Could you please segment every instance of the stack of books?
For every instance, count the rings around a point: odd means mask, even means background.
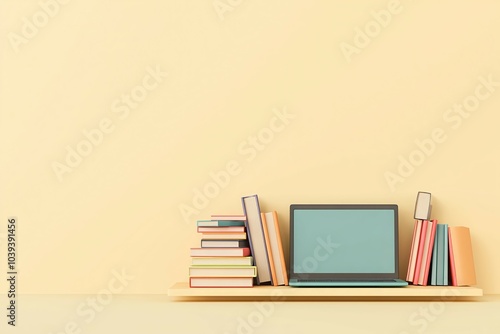
[[[406,281],[416,285],[468,286],[476,284],[476,279],[471,240],[469,228],[464,226],[448,226],[448,224],[438,224],[437,219],[430,219],[431,213],[431,194],[427,192],[418,192],[414,213],[415,222]]]
[[[241,198],[244,215],[212,215],[210,220],[197,220],[197,232],[201,234],[201,242],[200,247],[190,249],[191,263],[189,270],[189,286],[193,288],[198,287],[252,287],[256,285],[288,285],[288,278],[279,225],[277,211],[261,212],[258,196],[252,195]]]
[[[257,267],[253,265],[253,259],[250,253],[249,242],[247,237],[246,222],[246,215],[212,215],[210,220],[197,220],[197,231],[201,236],[200,248],[191,248],[190,254],[191,256],[191,265],[189,268],[189,281],[190,287],[252,287],[254,279],[257,274]]]

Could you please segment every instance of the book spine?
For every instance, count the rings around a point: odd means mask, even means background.
[[[224,248],[213,248],[191,248],[190,253],[190,257],[233,257],[250,256],[250,248],[236,248],[232,247]]]
[[[189,282],[190,289],[191,288],[223,288],[227,287],[234,288],[251,288],[252,286],[251,284],[245,285],[225,285],[221,284],[217,285],[209,285],[205,284],[199,285],[193,285],[193,281],[199,281],[199,279],[203,279],[206,277],[190,277]],[[219,278],[222,282],[225,278]]]
[[[247,218],[245,222],[251,253],[254,258],[257,268],[256,284],[258,285],[269,282],[273,283],[271,280],[271,273],[269,262],[267,255],[268,254],[265,243],[262,223],[261,218],[261,212],[258,197],[257,195],[248,196],[242,197],[242,203],[244,214]],[[252,207],[247,206],[247,200]]]
[[[417,196],[414,213],[414,219],[428,220],[430,219],[431,209],[431,193],[418,191]]]
[[[216,278],[231,277],[235,278],[238,277],[255,277],[257,272],[255,266],[224,266],[191,266],[189,269],[189,277],[212,277]]]
[[[451,234],[451,230],[452,229],[448,228],[448,233],[449,253],[450,269],[451,281],[451,285],[453,286],[457,286],[456,270],[455,265],[454,255],[452,238]]]
[[[246,232],[244,226],[214,226],[210,227],[204,226],[197,226],[197,233],[242,233]]]
[[[223,247],[232,248],[242,248],[249,247],[248,241],[246,240],[238,240],[218,239],[201,239],[201,243],[200,244],[201,248],[219,248]],[[223,244],[223,246],[215,246],[212,244],[214,244],[218,245]]]
[[[431,262],[431,268],[432,268],[430,272],[431,278],[431,285],[437,285],[438,277],[438,262],[439,254],[440,232],[440,225],[439,225],[437,226],[436,227],[436,234],[434,239],[434,243]]]
[[[455,283],[456,286],[468,286],[476,284],[475,266],[474,263],[470,229],[464,226],[450,227],[450,242],[452,242]]]
[[[415,266],[415,272],[413,280],[413,284],[417,284],[419,280],[421,268],[423,252],[424,250],[425,238],[428,222],[425,220],[422,221],[422,226],[419,240],[419,244],[416,263]]]
[[[282,265],[282,273],[284,280],[284,285],[287,286],[288,284],[288,277],[286,268],[286,264],[284,254],[282,243],[280,230],[279,225],[278,216],[276,211],[273,211],[273,215],[276,234],[278,238],[279,257]]]
[[[443,228],[443,232],[444,238],[443,236],[444,241],[443,248],[444,249],[443,260],[444,264],[443,265],[443,271],[444,269],[443,276],[442,285],[449,285],[449,274],[448,276],[449,270],[449,248],[448,239],[449,241],[448,234],[448,224],[444,224]]]
[[[428,245],[427,260],[426,258],[425,267],[424,278],[422,284],[423,285],[428,285],[429,274],[432,256],[435,242],[435,236],[437,225],[437,220],[432,220],[431,223],[430,241]]]
[[[436,260],[436,285],[443,286],[441,285],[446,285],[444,278],[444,273],[448,270],[444,260],[445,256],[445,236],[447,233],[447,227],[443,224],[438,224],[436,232],[436,238],[435,251],[437,259]]]
[[[265,244],[267,249],[267,254],[269,262],[271,277],[271,281],[273,286],[277,286],[276,269],[273,256],[272,249],[271,249],[269,233],[267,222],[264,213],[261,213],[261,220],[263,228]]]
[[[413,233],[412,242],[408,264],[408,268],[407,272],[406,281],[410,282],[413,281],[415,266],[416,257],[417,253],[415,249],[415,243],[418,243],[417,232],[418,230],[419,232],[419,220],[416,220],[414,225],[414,229]]]

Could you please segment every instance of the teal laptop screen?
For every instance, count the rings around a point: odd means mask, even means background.
[[[351,273],[355,274],[372,273],[392,273],[396,272],[395,263],[396,250],[395,243],[395,217],[394,210],[368,209],[364,210],[336,209],[298,209],[294,211],[293,264],[295,273]]]

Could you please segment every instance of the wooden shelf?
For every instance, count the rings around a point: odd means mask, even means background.
[[[478,297],[483,296],[483,290],[476,287],[430,286],[416,286],[381,288],[364,287],[362,288],[326,288],[320,287],[314,288],[310,288],[282,286],[275,287],[271,286],[257,286],[250,288],[190,288],[187,282],[178,282],[168,289],[168,296],[176,298],[181,297],[211,299],[254,299],[258,298],[295,299],[337,299],[341,298],[354,300],[359,299],[431,299],[453,300],[462,299],[465,297]]]

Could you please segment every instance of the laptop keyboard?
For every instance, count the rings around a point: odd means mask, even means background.
[[[392,279],[386,280],[347,280],[349,281],[341,280],[316,280],[306,279],[308,280],[302,279],[298,279],[297,282],[333,282],[331,283],[340,282],[394,282],[396,281]]]

